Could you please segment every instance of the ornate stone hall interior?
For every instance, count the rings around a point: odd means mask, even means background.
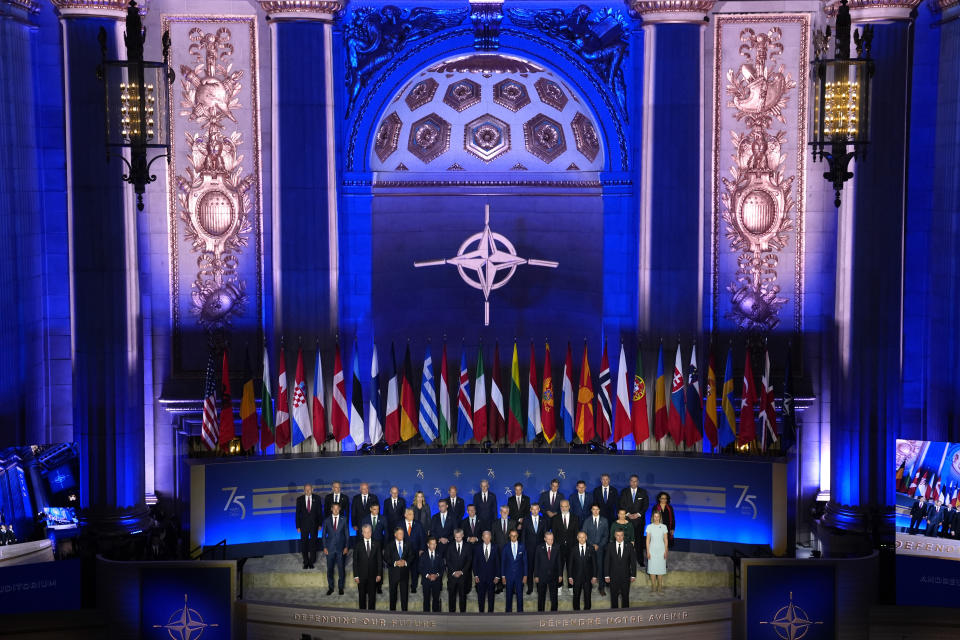
[[[960,0],[0,0],[0,635],[25,639],[294,640],[577,634],[615,639],[957,639],[960,628]]]

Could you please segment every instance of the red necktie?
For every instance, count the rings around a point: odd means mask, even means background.
[[[547,547],[547,555],[549,561],[551,553],[551,548],[549,547]]]
[[[411,525],[408,521],[407,526],[407,532],[408,536],[411,535]]]
[[[310,512],[311,510],[311,500],[309,496],[307,498],[307,511]]]

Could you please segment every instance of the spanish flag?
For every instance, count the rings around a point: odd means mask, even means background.
[[[414,392],[412,368],[409,344],[406,349],[403,368],[403,377],[400,398],[400,437],[402,441],[408,441],[417,435],[418,414]]]
[[[577,403],[577,412],[575,424],[576,433],[581,442],[585,444],[591,441],[594,437],[594,426],[595,420],[593,406],[594,394],[592,384],[592,378],[588,362],[587,345],[585,341]]]
[[[661,341],[659,349],[658,358],[657,375],[655,385],[655,403],[654,426],[654,434],[657,441],[661,441],[668,433],[668,414],[666,401],[667,395],[667,381],[663,366],[663,346]]]
[[[508,443],[513,444],[521,440],[523,437],[521,398],[521,393],[519,385],[519,367],[517,346],[515,341],[511,369],[511,376],[509,400],[508,427]]]

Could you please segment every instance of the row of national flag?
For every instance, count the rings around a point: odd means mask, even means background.
[[[904,492],[909,496],[918,498],[923,497],[927,500],[934,503],[942,499],[945,506],[960,507],[960,487],[951,482],[947,487],[942,487],[942,478],[937,478],[936,472],[932,472],[928,469],[924,470],[917,470],[912,480],[903,476],[904,465],[900,466],[897,475],[897,491]]]
[[[258,419],[253,374],[247,353],[240,406],[240,433],[236,433],[226,349],[222,355],[219,412],[214,353],[210,353],[206,369],[201,438],[207,450],[228,449],[237,436],[244,452],[282,450],[312,441],[319,445],[331,440],[341,444],[349,437],[354,446],[419,442],[449,446],[478,442],[517,444],[521,442],[623,444],[628,440],[639,449],[707,450],[718,451],[735,444],[739,449],[779,447],[784,452],[797,440],[789,349],[781,392],[781,430],[778,425],[768,350],[764,347],[760,385],[755,379],[749,347],[746,353],[739,405],[734,394],[732,345],[727,355],[720,387],[713,352],[709,353],[703,392],[695,344],[686,363],[678,341],[672,372],[668,376],[660,343],[651,408],[639,345],[632,373],[628,368],[625,347],[621,342],[615,377],[604,345],[597,377],[593,377],[585,342],[575,393],[572,348],[568,342],[560,383],[560,399],[556,400],[549,342],[544,345],[543,367],[538,370],[536,349],[531,342],[525,387],[522,391],[518,347],[514,342],[508,379],[502,380],[498,345],[494,347],[492,368],[486,369],[481,348],[471,370],[465,348],[461,351],[458,369],[451,370],[445,343],[435,368],[430,345],[426,348],[418,383],[414,376],[409,343],[400,368],[391,344],[392,373],[386,378],[381,371],[376,344],[372,352],[366,405],[357,346],[353,346],[349,404],[340,344],[335,348],[331,394],[327,397],[320,348],[315,353],[312,390],[308,393],[302,348],[298,350],[292,390],[289,386],[284,350],[280,349],[274,400],[268,351],[263,352],[263,377],[260,384],[261,411]]]

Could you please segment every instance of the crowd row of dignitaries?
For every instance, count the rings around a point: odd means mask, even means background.
[[[346,496],[338,482],[332,483],[331,492],[320,498],[308,483],[297,500],[296,523],[300,535],[304,569],[313,569],[319,552],[326,558],[328,595],[336,588],[344,594],[346,560],[352,548],[352,567],[361,609],[374,609],[386,575],[389,579],[390,610],[407,610],[409,593],[422,589],[424,611],[440,611],[441,587],[446,583],[449,611],[465,611],[468,592],[476,589],[479,612],[493,611],[496,594],[506,593],[505,611],[523,611],[523,594],[538,591],[538,610],[544,610],[549,597],[551,611],[557,609],[558,589],[566,588],[573,595],[573,610],[590,609],[593,586],[604,596],[609,589],[612,608],[628,607],[630,584],[636,579],[637,569],[649,557],[649,574],[665,574],[665,557],[676,524],[668,493],[660,492],[653,507],[649,527],[646,522],[650,499],[635,475],[630,477],[630,486],[618,491],[605,473],[599,486],[588,492],[584,481],[578,481],[576,492],[565,498],[555,478],[534,503],[525,493],[522,483],[515,483],[514,492],[501,505],[485,479],[468,503],[452,485],[434,514],[419,491],[409,505],[395,485],[383,502],[362,482],[358,495]]]

